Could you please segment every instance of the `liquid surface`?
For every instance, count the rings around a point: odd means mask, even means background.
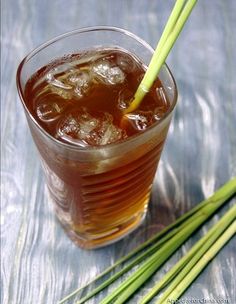
[[[49,65],[44,67],[31,77],[27,83],[25,89],[25,101],[28,109],[40,125],[50,134],[55,138],[61,141],[75,145],[85,146],[89,145],[96,146],[104,145],[120,141],[140,132],[142,132],[156,122],[160,120],[165,113],[169,110],[170,105],[165,96],[164,90],[159,80],[155,82],[150,92],[146,95],[138,109],[124,117],[123,110],[128,107],[138,86],[142,79],[145,72],[145,67],[140,61],[121,49],[109,49],[105,50],[98,50],[69,56],[56,60]]]

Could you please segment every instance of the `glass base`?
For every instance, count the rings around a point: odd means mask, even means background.
[[[73,242],[80,247],[84,249],[93,249],[103,247],[109,244],[111,244],[121,239],[129,234],[135,230],[143,221],[146,215],[146,209],[142,212],[140,212],[124,223],[123,223],[105,234],[95,237],[97,238],[90,239],[82,237],[74,231],[71,227],[66,224],[65,223],[58,213],[56,212],[60,222],[62,225],[66,233]]]

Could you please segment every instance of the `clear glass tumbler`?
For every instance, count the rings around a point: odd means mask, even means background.
[[[29,126],[40,155],[50,195],[54,205],[57,216],[68,234],[81,248],[95,248],[116,241],[136,228],[144,219],[156,170],[173,112],[177,99],[177,90],[174,79],[166,65],[162,67],[159,77],[163,85],[165,93],[171,104],[170,111],[157,123],[143,132],[120,142],[98,147],[79,147],[61,142],[49,135],[37,122],[28,110],[24,101],[24,90],[27,80],[38,70],[53,60],[68,54],[79,53],[97,47],[112,48],[117,47],[122,48],[135,55],[147,66],[154,51],[146,42],[126,30],[112,27],[95,27],[76,30],[62,35],[40,46],[23,59],[18,68],[17,75],[17,83],[18,91],[22,101]]]

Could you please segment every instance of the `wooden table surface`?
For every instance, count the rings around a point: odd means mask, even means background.
[[[36,149],[32,141],[15,85],[15,73],[20,60],[35,47],[58,34],[78,28],[95,25],[110,25],[124,28],[138,35],[154,47],[160,35],[174,1],[146,0],[55,0],[3,0],[1,7],[2,37],[1,76],[2,183],[1,218],[1,304],[48,304],[55,303],[69,292],[91,280],[94,276],[183,213],[211,194],[230,178],[236,175],[236,2],[232,0],[199,1],[190,19],[167,60],[168,64],[174,75],[178,86],[179,94],[178,104],[155,180],[148,214],[143,224],[134,232],[119,242],[101,249],[89,251],[79,249],[67,237],[56,219],[52,209],[48,202],[43,175]],[[222,250],[194,282],[181,298],[183,303],[236,303],[236,238],[234,237]],[[187,241],[134,297],[128,303],[137,303],[140,298],[192,245],[230,206],[236,203],[234,199],[197,233]],[[106,295],[107,291],[87,302],[97,304]],[[186,302],[196,298],[196,302]]]

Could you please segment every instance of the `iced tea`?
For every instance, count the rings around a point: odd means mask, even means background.
[[[69,235],[81,246],[87,248],[97,247],[111,242],[118,239],[134,229],[141,221],[145,214],[155,173],[170,122],[170,113],[173,107],[160,80],[156,80],[151,90],[146,96],[137,110],[124,116],[124,110],[128,107],[145,72],[146,67],[139,58],[122,48],[117,47],[99,48],[99,47],[57,58],[39,69],[26,81],[22,94],[22,98],[29,113],[27,117],[32,134],[40,154],[47,181],[48,188],[59,218]]]

